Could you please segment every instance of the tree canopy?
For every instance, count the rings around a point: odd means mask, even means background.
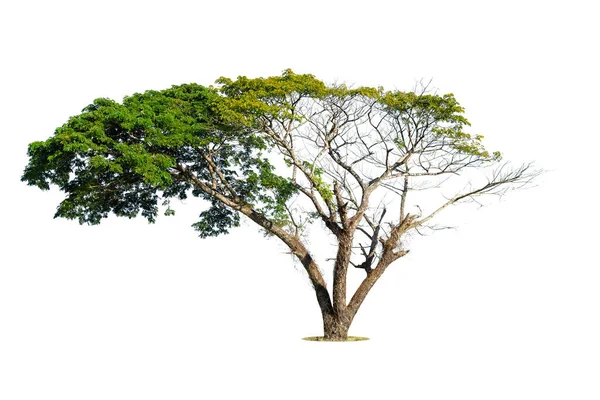
[[[242,213],[269,234],[277,236],[303,264],[315,288],[327,330],[327,320],[338,325],[328,332],[332,338],[347,329],[363,299],[387,266],[408,252],[402,245],[403,234],[423,226],[449,205],[485,194],[496,194],[528,183],[536,174],[528,163],[512,169],[502,162],[500,153],[485,150],[481,136],[466,132],[470,125],[453,94],[440,95],[423,87],[407,92],[369,87],[348,87],[342,84],[328,85],[309,74],[297,74],[287,69],[280,77],[218,79],[215,86],[186,84],[159,91],[151,90],[124,98],[122,103],[103,98],[97,99],[55,131],[48,140],[31,143],[28,150],[30,160],[21,179],[44,190],[54,184],[67,194],[54,215],[96,225],[110,214],[131,218],[140,214],[153,223],[163,205],[167,216],[174,213],[169,200],[196,196],[210,202],[193,225],[201,237],[222,235],[239,225]],[[485,183],[458,192],[425,214],[408,212],[407,195],[416,188],[442,185],[467,171],[497,166]],[[338,241],[332,296],[302,237],[305,227],[318,219]],[[349,266],[364,269],[367,275],[349,302],[346,297],[346,274]],[[397,203],[394,210],[375,193],[390,193]]]

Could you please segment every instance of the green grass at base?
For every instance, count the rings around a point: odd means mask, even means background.
[[[334,342],[338,342],[363,341],[368,340],[370,339],[366,337],[354,336],[348,336],[346,341],[325,340],[323,336],[311,336],[313,337],[308,337],[302,338],[303,340],[310,341]]]

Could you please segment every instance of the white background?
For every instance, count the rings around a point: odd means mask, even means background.
[[[124,1],[12,1],[0,5],[1,161],[0,399],[307,399],[600,399],[600,275],[597,258],[598,105],[599,101],[598,22],[591,1],[367,1],[305,1],[138,2]],[[322,334],[320,314],[307,278],[275,240],[265,240],[249,223],[223,238],[200,240],[190,226],[202,208],[197,201],[177,206],[177,216],[149,225],[143,220],[109,219],[96,228],[51,218],[62,195],[57,191],[43,192],[18,181],[25,165],[27,143],[48,138],[56,128],[98,96],[120,99],[126,94],[190,82],[211,85],[218,76],[275,76],[287,67],[299,73],[313,73],[322,80],[409,90],[422,77],[444,92],[453,92],[467,111],[474,133],[485,134],[487,147],[518,163],[530,160],[548,171],[533,189],[512,193],[482,209],[451,210],[448,221],[459,228],[412,240],[410,255],[390,267],[366,300],[351,329],[351,334],[369,336],[371,341],[354,343],[318,343],[301,341],[300,337]],[[327,244],[314,238],[311,245],[328,249]]]

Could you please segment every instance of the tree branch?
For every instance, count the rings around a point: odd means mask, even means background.
[[[297,257],[304,267],[307,272],[317,296],[318,301],[322,311],[329,314],[333,313],[333,307],[329,293],[327,289],[325,281],[316,263],[302,242],[297,238],[289,234],[284,230],[275,224],[262,214],[254,210],[253,208],[239,200],[228,197],[213,189],[205,182],[197,178],[195,174],[180,164],[176,166],[177,173],[172,173],[176,176],[185,178],[189,183],[233,209],[245,215],[258,225],[278,237],[283,243],[287,245],[293,255]]]
[[[384,208],[377,225],[374,229],[373,235],[371,237],[371,242],[368,254],[361,245],[361,249],[365,257],[365,261],[359,265],[353,265],[357,268],[364,269],[368,276],[371,273],[372,269],[371,267],[375,257],[375,253],[379,242],[379,233],[383,219],[385,215],[387,210]]]
[[[518,168],[512,171],[504,172],[508,164],[506,163],[493,171],[492,176],[485,185],[470,191],[456,195],[426,217],[412,223],[409,228],[414,228],[422,225],[430,220],[447,207],[464,199],[469,198],[473,198],[477,196],[493,194],[498,195],[502,195],[508,190],[521,188],[527,185],[536,177],[540,175],[542,171],[538,170],[532,170],[533,165],[531,163],[522,165]]]

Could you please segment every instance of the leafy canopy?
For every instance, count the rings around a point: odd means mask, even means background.
[[[283,202],[291,195],[291,187],[284,179],[273,174],[273,167],[261,154],[266,148],[265,141],[246,127],[230,123],[225,125],[220,111],[222,99],[216,90],[189,83],[161,91],[150,91],[125,98],[122,104],[101,97],[85,108],[82,113],[71,118],[47,140],[31,143],[28,150],[30,160],[21,179],[42,189],[49,189],[51,184],[57,185],[68,196],[59,204],[55,217],[78,219],[80,223],[97,224],[110,213],[131,218],[140,213],[151,222],[156,221],[159,200],[166,201],[173,197],[184,199],[190,194],[211,201],[211,207],[200,215],[200,221],[193,225],[203,237],[226,233],[230,227],[239,225],[239,216],[185,180],[175,179],[172,172],[178,164],[184,165],[200,179],[211,180],[210,167],[204,155],[212,154],[211,160],[247,202],[263,202],[262,212],[279,216]],[[167,214],[174,213],[169,207]],[[248,179],[238,179],[242,175]]]
[[[50,139],[31,143],[28,149],[29,161],[21,180],[45,190],[56,184],[67,196],[58,206],[55,217],[78,219],[80,223],[97,224],[110,214],[131,218],[140,214],[150,222],[155,222],[161,204],[168,206],[165,214],[172,215],[169,199],[186,199],[190,194],[210,202],[209,208],[201,213],[194,227],[204,237],[227,233],[231,227],[239,225],[239,206],[247,205],[278,226],[290,225],[292,216],[288,207],[290,200],[302,189],[316,191],[324,204],[334,209],[334,179],[318,158],[286,153],[286,146],[294,140],[293,132],[311,123],[311,118],[323,121],[323,125],[334,130],[336,121],[344,122],[344,116],[334,107],[356,110],[366,105],[371,112],[379,112],[392,127],[396,124],[410,126],[417,120],[416,131],[422,129],[422,137],[403,135],[403,131],[382,139],[394,144],[397,154],[418,151],[418,142],[427,143],[439,145],[436,150],[450,151],[485,162],[499,159],[499,153],[489,154],[481,144],[482,136],[472,136],[463,130],[469,123],[463,115],[464,111],[451,93],[443,96],[424,93],[385,91],[381,88],[349,88],[343,85],[327,85],[311,75],[300,75],[286,69],[281,76],[252,79],[240,76],[237,80],[219,78],[217,87],[206,87],[196,84],[186,84],[159,91],[151,90],[124,98],[122,103],[104,98],[97,99],[57,129]],[[278,175],[270,160],[277,153],[289,167],[288,176]],[[314,139],[314,145],[331,149],[331,143]],[[304,186],[295,175],[298,169],[308,181]],[[304,131],[300,140],[311,132]]]

